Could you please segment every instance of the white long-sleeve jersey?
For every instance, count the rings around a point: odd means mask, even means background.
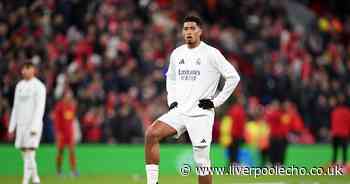
[[[215,107],[217,107],[224,103],[231,94],[238,84],[240,77],[235,69],[216,48],[212,47],[202,41],[196,48],[190,48],[186,45],[183,45],[177,48],[171,53],[169,67],[166,76],[167,76],[166,81],[168,105],[174,102],[178,103],[177,110],[181,113],[191,116],[204,115],[209,113],[213,113],[213,110],[205,110],[198,107],[199,101],[201,99],[211,99],[213,102]],[[225,84],[221,92],[216,97],[215,95],[221,75],[225,78]]]
[[[44,84],[38,79],[35,77],[27,81],[22,79],[16,86],[15,91],[15,96],[11,115],[9,128],[8,130],[11,134],[16,128],[24,131],[33,131],[40,135],[42,129],[43,123],[43,117],[45,108],[46,94],[46,89]]]

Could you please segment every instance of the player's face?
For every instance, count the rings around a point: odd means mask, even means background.
[[[33,77],[34,77],[35,70],[34,67],[23,67],[21,73],[22,71],[22,75],[24,79],[28,80],[32,78]]]
[[[191,45],[196,45],[200,42],[200,38],[202,31],[200,27],[198,26],[196,22],[185,22],[183,26],[183,31],[182,31],[184,39],[186,44]]]

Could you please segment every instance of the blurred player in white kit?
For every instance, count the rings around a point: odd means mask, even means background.
[[[184,19],[182,32],[185,42],[185,44],[177,48],[171,53],[169,66],[167,74],[166,83],[169,111],[156,120],[146,131],[145,142],[145,156],[147,180],[147,184],[158,184],[159,162],[159,141],[167,137],[174,135],[179,136],[187,130],[193,146],[193,157],[197,167],[210,167],[210,146],[212,139],[212,130],[215,114],[214,109],[224,103],[238,84],[240,78],[237,72],[234,68],[217,49],[208,45],[200,39],[202,32],[202,24],[200,18],[195,16],[188,16]],[[212,178],[208,172],[198,173],[198,180],[199,184],[212,184]],[[219,81],[221,75],[225,78],[225,84],[222,90],[215,97]]]
[[[17,83],[15,90],[15,94],[8,132],[10,133],[10,137],[14,137],[14,132],[16,129],[15,142],[15,147],[21,150],[24,166],[23,180],[21,184],[29,184],[31,178],[33,184],[40,184],[40,179],[38,175],[37,166],[35,156],[35,152],[39,145],[41,137],[43,124],[43,117],[45,109],[46,93],[46,87],[40,80],[35,77],[36,69],[33,63],[29,62],[25,62],[22,68],[22,73],[23,79]]]

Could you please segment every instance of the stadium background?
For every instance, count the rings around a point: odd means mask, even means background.
[[[20,78],[20,64],[29,60],[39,65],[39,78],[45,82],[48,92],[42,146],[38,154],[39,172],[46,176],[54,176],[54,136],[52,110],[55,104],[61,97],[64,90],[68,88],[72,89],[78,103],[77,129],[78,139],[83,144],[78,144],[78,167],[83,178],[89,175],[126,175],[124,184],[131,180],[130,175],[144,176],[142,143],[144,130],[154,119],[167,110],[164,74],[166,70],[168,57],[172,49],[182,43],[181,32],[181,20],[189,13],[198,13],[205,22],[203,39],[221,50],[227,58],[235,66],[242,76],[241,84],[235,93],[224,106],[217,110],[217,117],[214,129],[214,142],[218,143],[213,150],[214,163],[223,165],[226,161],[223,145],[227,145],[229,128],[222,126],[224,117],[230,117],[228,111],[235,104],[237,96],[242,97],[246,113],[251,114],[258,108],[268,108],[272,100],[278,100],[295,111],[303,126],[297,126],[298,130],[289,134],[289,141],[293,144],[288,148],[287,165],[294,164],[310,167],[315,166],[327,166],[331,160],[330,135],[330,115],[341,97],[350,102],[350,47],[348,42],[350,33],[349,2],[304,0],[296,1],[256,0],[242,1],[210,0],[204,1],[138,0],[93,0],[89,1],[77,0],[2,0],[0,4],[0,141],[5,144],[0,146],[1,162],[0,180],[9,182],[21,175],[20,154],[14,150],[6,133],[14,94],[14,86]],[[165,172],[170,175],[178,175],[176,168],[181,159],[189,159],[191,150],[189,146],[170,144],[176,142],[189,143],[185,135],[178,141],[171,139],[164,141],[169,144],[162,148]],[[242,154],[248,164],[257,165],[259,161],[256,145],[246,145]],[[235,178],[228,178],[225,182],[234,182]],[[184,158],[174,161],[179,155],[185,155]],[[56,180],[55,176],[46,180]],[[248,118],[254,121],[254,115]]]

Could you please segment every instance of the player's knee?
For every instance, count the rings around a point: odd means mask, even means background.
[[[27,169],[31,169],[35,168],[36,162],[35,163],[35,158],[28,155],[27,155],[24,161],[25,162],[25,166]]]
[[[193,149],[193,154],[194,160],[197,166],[200,167],[210,167],[210,159],[209,150],[209,146],[194,146]]]
[[[76,152],[72,149],[69,149],[69,153],[70,155],[74,155],[75,153]]]
[[[155,141],[159,141],[160,136],[159,131],[154,128],[151,125],[146,131],[145,135],[146,141],[151,142]]]

